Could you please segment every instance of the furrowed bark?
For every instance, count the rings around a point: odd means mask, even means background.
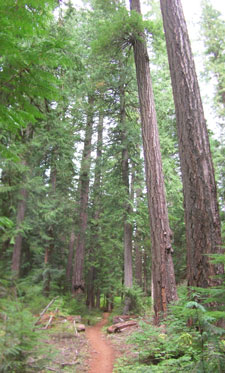
[[[144,34],[140,34],[138,39],[134,37],[133,46],[140,106],[142,129],[142,133],[145,163],[146,179],[151,232],[152,254],[152,269],[153,275],[154,297],[155,323],[159,322],[160,315],[165,316],[167,312],[167,304],[177,299],[175,279],[172,257],[171,232],[169,224],[162,167],[159,138],[154,100],[150,73],[148,53]],[[131,10],[141,14],[140,4],[140,0],[130,0]]]
[[[223,265],[211,265],[208,254],[221,252],[221,235],[220,222],[214,171],[211,155],[208,135],[196,72],[187,28],[180,0],[161,0],[161,8],[163,19],[174,98],[176,114],[176,118],[183,185],[186,232],[187,246],[187,268],[188,286],[208,287],[219,282],[212,277],[223,272]]]

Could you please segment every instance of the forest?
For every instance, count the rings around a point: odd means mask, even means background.
[[[222,14],[213,6],[213,0],[202,0],[199,41],[203,47],[199,52],[202,62],[202,71],[198,75],[181,0],[73,0],[6,0],[0,2],[0,233],[0,373],[65,372],[113,373],[225,372],[225,278],[224,273],[225,197],[225,21]],[[91,369],[87,362],[91,355],[87,334],[78,332],[77,319],[86,329],[100,321],[103,313],[102,330],[117,321],[107,337],[120,353],[109,370]],[[200,91],[200,82],[205,82],[213,94]],[[59,348],[66,361],[54,364]],[[66,360],[65,346],[71,349],[72,360]],[[212,122],[215,130],[209,129],[208,121]],[[207,119],[208,109],[214,114]]]

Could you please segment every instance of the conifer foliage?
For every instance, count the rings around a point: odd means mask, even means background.
[[[207,148],[183,154],[182,141],[185,136],[182,119],[189,126],[191,116],[182,116],[179,99],[187,95],[173,87],[174,103],[169,72],[179,84],[180,78],[176,69],[180,61],[173,60],[169,67],[159,3],[153,1],[147,21],[140,15],[140,1],[131,0],[131,11],[125,7],[124,1],[86,0],[82,6],[72,2],[33,0],[6,0],[0,2],[0,149],[1,153],[0,168],[0,275],[5,279],[0,287],[3,311],[0,315],[0,322],[4,327],[4,337],[2,343],[4,364],[19,372],[26,366],[26,349],[33,349],[32,315],[22,310],[29,306],[33,312],[39,312],[42,305],[51,297],[59,295],[66,300],[73,310],[86,304],[89,310],[93,308],[112,310],[116,299],[121,301],[121,312],[130,313],[140,310],[141,296],[153,297],[156,324],[170,312],[168,304],[177,301],[176,283],[185,281],[188,273],[189,284],[206,287],[216,281],[222,289],[222,282],[210,279],[214,267],[222,274],[221,263],[211,264],[206,255],[216,251],[221,242],[219,217],[213,176],[201,184],[204,175],[209,174],[206,164],[213,168],[209,152],[207,131],[197,133],[194,125],[190,141],[205,141]],[[212,43],[209,27],[207,38],[208,68],[218,79],[216,100],[220,117],[223,112],[223,55],[217,44]],[[223,146],[214,142],[213,153],[216,160],[216,172],[221,206],[224,200]],[[171,8],[168,3],[179,4],[178,0],[169,2],[162,0],[165,29],[173,30],[166,11]],[[205,23],[212,19],[222,28],[223,24],[214,12],[205,6],[204,11]],[[19,347],[8,348],[14,341],[10,333],[18,333]],[[187,234],[188,262],[186,266],[185,232],[195,230],[191,238]],[[13,327],[12,314],[15,309],[22,321]],[[206,203],[204,217],[199,220],[201,200]],[[28,333],[30,348],[23,340],[23,333]],[[194,257],[198,259],[198,273],[192,265]],[[200,100],[198,95],[199,105],[193,107],[194,114],[199,114]],[[171,59],[171,42],[167,39],[168,53]],[[211,185],[214,193],[212,200],[207,188]],[[218,239],[214,239],[209,229],[214,228]],[[188,171],[184,166],[195,157],[195,163],[188,163]],[[210,206],[214,208],[216,215],[210,214]],[[202,199],[197,196],[199,186]],[[27,321],[28,329],[21,327]],[[187,179],[196,182],[188,185]],[[185,197],[184,209],[182,189]]]

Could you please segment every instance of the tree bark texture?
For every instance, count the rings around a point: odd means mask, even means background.
[[[86,126],[84,146],[80,174],[80,202],[79,225],[79,229],[76,248],[74,263],[72,283],[72,292],[74,296],[84,292],[84,282],[83,273],[84,269],[85,247],[85,234],[87,226],[87,220],[88,214],[87,210],[88,206],[89,188],[89,177],[91,161],[91,146],[93,127],[93,105],[94,101],[93,97],[88,97],[88,107],[87,122]]]
[[[22,247],[22,233],[19,232],[16,236],[15,239],[14,250],[13,248],[12,264],[11,268],[15,276],[17,277],[19,276],[20,268],[21,257]],[[26,208],[28,193],[26,189],[22,188],[20,191],[19,200],[17,210],[17,225],[16,223],[17,230],[19,230],[24,220]],[[24,166],[28,165],[27,164],[26,160],[22,160],[21,163]]]
[[[176,113],[176,117],[183,186],[186,230],[187,248],[187,268],[188,286],[194,286],[207,287],[216,283],[216,280],[211,277],[219,273],[223,270],[221,265],[212,265],[207,254],[213,253],[217,253],[221,251],[221,237],[220,222],[214,173],[207,130],[196,72],[185,20],[180,0],[161,0],[161,8],[163,19],[174,98]]]
[[[177,299],[175,279],[172,257],[171,232],[169,225],[168,214],[166,202],[164,181],[162,167],[159,138],[156,115],[149,65],[149,60],[144,33],[137,39],[136,37],[133,41],[134,56],[135,62],[140,106],[145,163],[148,203],[150,218],[152,253],[152,265],[154,289],[154,300],[155,320],[156,324],[159,320],[160,313],[166,315],[168,303]],[[131,9],[140,13],[140,0],[130,0]]]

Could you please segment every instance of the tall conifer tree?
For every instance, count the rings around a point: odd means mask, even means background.
[[[155,318],[156,323],[159,321],[160,313],[166,316],[168,303],[177,299],[175,279],[172,257],[172,250],[171,239],[172,233],[169,226],[168,214],[167,210],[161,157],[156,115],[149,65],[149,59],[144,32],[137,37],[134,37],[133,44],[135,62],[142,124],[142,132],[145,162],[146,178],[150,219],[152,251],[153,295],[154,302]],[[131,11],[135,11],[141,16],[140,0],[130,0],[130,5]]]
[[[196,72],[187,28],[180,0],[160,0],[167,46],[175,106],[180,158],[183,183],[185,216],[187,247],[187,264],[188,286],[195,286],[206,287],[218,282],[212,277],[216,274],[221,273],[223,266],[210,264],[209,254],[220,252],[221,241],[220,222],[216,191],[216,186],[207,130]]]

